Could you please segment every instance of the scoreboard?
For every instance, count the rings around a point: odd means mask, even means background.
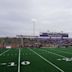
[[[68,34],[66,33],[42,33],[41,32],[40,37],[68,37]]]

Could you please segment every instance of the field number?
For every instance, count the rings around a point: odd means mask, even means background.
[[[0,65],[4,65],[5,67],[5,65],[10,66],[16,66],[18,65],[14,62],[11,62],[7,63],[0,63]],[[23,61],[22,60],[21,65],[29,65],[31,63],[28,61]]]

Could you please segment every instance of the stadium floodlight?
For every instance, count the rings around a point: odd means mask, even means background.
[[[50,33],[50,30],[47,30],[47,33]]]
[[[35,36],[35,24],[37,20],[33,18],[32,20],[33,26],[33,36]]]

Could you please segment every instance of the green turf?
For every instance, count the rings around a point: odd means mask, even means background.
[[[63,60],[59,61],[58,59],[63,59],[65,57],[71,58],[72,56],[72,48],[31,48],[33,49],[25,48],[19,48],[21,49],[16,48],[14,49],[0,49],[0,54],[2,54],[1,56],[0,57],[0,72],[61,72],[60,69],[64,71],[65,72],[72,72],[72,61],[67,61]],[[31,63],[27,65],[20,64],[22,63],[22,62],[26,62],[27,61]],[[12,64],[14,61],[15,65],[16,66],[11,66],[11,62]],[[19,49],[20,51],[20,57],[19,54]],[[19,62],[19,56],[20,58],[20,63]],[[19,68],[19,64],[20,65],[20,69],[17,68]],[[6,62],[6,65],[1,65],[4,64],[5,64]],[[6,53],[3,52],[7,51]],[[3,54],[1,53],[5,53]],[[53,64],[50,64],[51,63]]]
[[[8,49],[4,48],[0,48],[0,53],[4,52],[4,51]]]

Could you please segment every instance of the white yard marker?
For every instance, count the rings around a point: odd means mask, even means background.
[[[20,49],[19,47],[19,51],[18,62],[18,72],[20,72]]]
[[[0,54],[0,56],[1,56],[10,50],[11,49],[9,49],[5,51]]]
[[[61,72],[65,72],[64,71],[54,64],[45,58],[44,57],[33,50],[29,48],[28,49],[37,55],[45,61],[57,69]]]

